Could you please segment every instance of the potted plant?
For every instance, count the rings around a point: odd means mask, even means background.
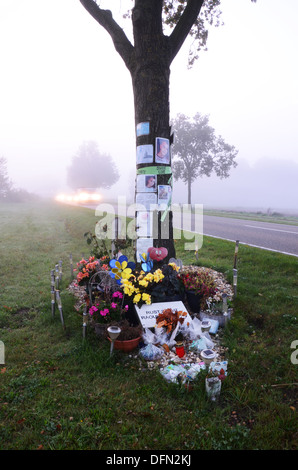
[[[120,290],[114,291],[104,290],[106,291],[100,293],[96,298],[93,305],[90,307],[88,312],[96,334],[100,337],[110,339],[107,331],[109,326],[117,326],[122,330],[118,337],[114,342],[114,348],[122,350],[127,352],[133,350],[138,344],[141,339],[143,329],[141,325],[131,325],[125,317],[128,309],[128,305],[124,303],[124,295]]]
[[[184,269],[182,272],[178,273],[178,277],[183,284],[185,290],[186,296],[187,301],[190,308],[193,313],[199,313],[201,308],[206,304],[207,299],[214,295],[217,291],[216,284],[212,276],[209,272],[205,271],[201,271],[191,270]]]
[[[117,322],[112,322],[110,326],[118,326],[121,330],[120,334],[114,342],[114,349],[120,350],[124,352],[130,352],[135,349],[138,345],[142,337],[143,332],[143,328],[140,324],[136,325],[131,325],[127,319],[123,319]],[[110,340],[109,336],[106,337]]]

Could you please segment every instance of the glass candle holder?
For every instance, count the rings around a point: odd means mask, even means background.
[[[185,349],[184,348],[183,343],[177,343],[176,346],[176,353],[180,358],[184,357],[185,353]]]

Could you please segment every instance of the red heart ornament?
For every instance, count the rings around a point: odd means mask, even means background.
[[[151,259],[155,261],[160,261],[164,259],[167,255],[168,254],[168,250],[164,247],[158,247],[160,248],[152,247],[148,249],[148,252]]]

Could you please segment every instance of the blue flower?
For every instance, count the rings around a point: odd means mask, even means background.
[[[121,279],[128,279],[131,275],[133,269],[135,269],[135,263],[131,262],[128,262],[128,259],[124,254],[117,259],[112,259],[109,264],[112,269],[109,273],[111,277],[116,279],[117,282],[120,286],[121,282]]]
[[[150,258],[149,252],[148,254],[144,253],[141,255],[140,253],[139,255],[142,262],[141,264],[142,268],[145,272],[149,272],[153,267],[153,262]]]

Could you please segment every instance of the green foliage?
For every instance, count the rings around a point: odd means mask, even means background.
[[[184,291],[183,286],[178,277],[177,272],[171,265],[163,265],[161,268],[162,274],[163,272],[164,277],[161,282],[155,285],[151,293],[152,299],[154,301],[162,302],[166,298],[182,295],[183,291]]]
[[[195,21],[191,29],[189,34],[193,40],[189,51],[188,64],[190,68],[198,58],[201,50],[207,50],[208,28],[207,30],[208,25],[217,27],[223,23],[220,21],[221,13],[219,8],[220,4],[220,0],[206,0],[201,11],[201,12]],[[163,2],[164,24],[170,26],[170,28],[174,28],[181,18],[186,8],[188,1],[184,0],[174,1],[170,0],[166,0]]]

